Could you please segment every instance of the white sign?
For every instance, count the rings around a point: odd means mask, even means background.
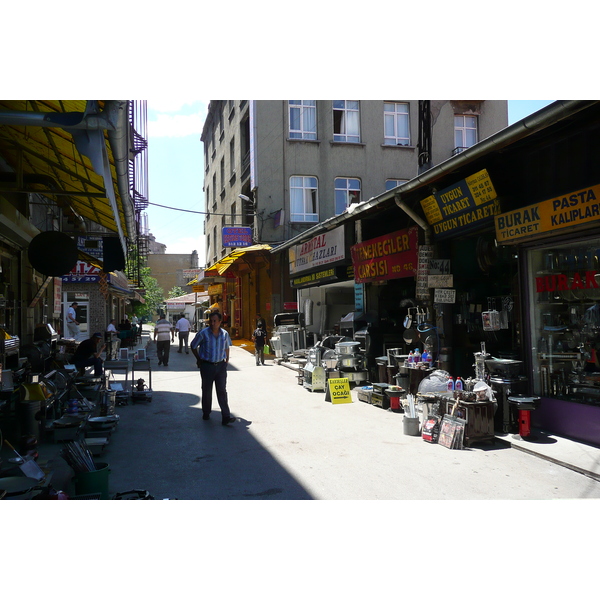
[[[429,259],[429,274],[450,274],[450,259]]]
[[[456,289],[435,289],[434,294],[434,303],[443,304],[454,304],[456,296]]]
[[[428,275],[428,288],[453,288],[453,274],[447,275]]]
[[[204,276],[204,270],[202,269],[183,269],[182,273],[184,277],[195,277],[200,275]]]
[[[313,269],[317,267],[339,261],[345,259],[344,227],[342,226],[314,237],[303,244],[296,245],[289,249],[290,274],[294,274],[299,272]]]
[[[184,310],[186,305],[184,302],[171,302],[167,301],[166,306],[167,306],[167,310]]]

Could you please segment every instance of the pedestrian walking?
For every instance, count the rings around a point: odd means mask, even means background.
[[[180,319],[177,322],[175,328],[178,334],[179,342],[179,346],[178,353],[182,353],[183,346],[185,346],[185,353],[189,354],[188,342],[191,325],[188,319],[182,314]]]
[[[116,319],[112,319],[106,329],[106,336],[105,340],[108,344],[107,357],[113,360],[117,360],[120,345],[120,341],[118,337],[118,332],[116,323]]]
[[[157,345],[157,351],[158,365],[164,364],[164,366],[168,366],[170,351],[170,345],[174,340],[174,329],[170,322],[166,319],[164,315],[161,315],[154,328],[154,339]]]
[[[216,311],[210,315],[210,326],[198,332],[192,341],[190,347],[197,361],[197,365],[200,370],[201,378],[203,420],[209,420],[212,407],[212,389],[214,384],[219,405],[221,409],[221,417],[223,427],[235,422],[236,418],[231,415],[228,403],[228,398],[226,386],[227,374],[227,366],[229,359],[230,347],[232,343],[228,332],[222,328],[222,316],[220,312]]]
[[[77,348],[73,356],[73,363],[78,370],[80,375],[84,374],[86,366],[94,366],[94,377],[101,377],[103,372],[103,362],[101,354],[105,347],[102,333],[94,333],[90,338],[81,342]]]
[[[266,330],[259,326],[257,326],[253,333],[252,337],[255,347],[255,351],[256,365],[260,366],[265,364],[264,359],[264,349],[266,342],[267,344]]]
[[[78,306],[78,302],[73,302],[68,309],[67,314],[67,327],[70,335],[73,339],[77,339],[80,334],[80,330],[76,312]]]

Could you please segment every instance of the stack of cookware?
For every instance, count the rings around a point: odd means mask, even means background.
[[[346,378],[351,382],[356,382],[367,381],[368,377],[368,373],[365,367],[365,356],[359,352],[360,342],[356,341],[342,341],[335,344],[335,349],[338,360],[338,369],[342,378]]]

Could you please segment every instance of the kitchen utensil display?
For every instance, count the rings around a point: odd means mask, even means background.
[[[0,478],[0,490],[4,490],[6,493],[6,498],[26,495],[33,491],[38,485],[38,481],[34,478],[22,476],[14,476],[12,477],[6,477]]]
[[[361,342],[353,342],[347,341],[349,342],[342,342],[335,344],[335,349],[338,354],[348,354],[352,355],[358,351]]]
[[[37,464],[34,459],[27,459],[21,456],[12,445],[11,443],[4,439],[5,444],[9,446],[22,461],[22,462],[19,466],[21,470],[25,476],[33,479],[38,482],[44,479],[45,475],[41,468]]]

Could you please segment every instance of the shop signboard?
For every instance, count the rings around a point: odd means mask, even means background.
[[[415,276],[417,272],[418,254],[418,230],[416,226],[407,229],[401,230],[360,243],[351,247],[351,252],[356,283],[363,283]]]
[[[102,259],[103,257],[103,241],[102,237],[98,236],[77,236],[77,245],[78,249],[86,253],[95,258]]]
[[[198,268],[194,269],[183,269],[182,271],[183,277],[188,278],[195,278],[202,279],[204,276],[204,269],[201,269]]]
[[[77,263],[70,273],[62,276],[63,283],[87,283],[98,282],[100,279],[100,269],[84,261],[77,261]]]
[[[356,312],[360,313],[364,313],[364,284],[359,283],[355,283],[354,286],[355,310]]]
[[[494,216],[500,213],[500,207],[496,192],[487,171],[483,169],[469,177],[424,199],[421,203],[426,219],[432,227],[434,237],[438,240],[456,236],[478,227],[492,220]]]
[[[289,254],[290,274],[293,274],[314,269],[317,267],[337,262],[345,259],[344,227],[342,226],[316,236],[304,243],[296,245],[289,249]]]
[[[185,302],[173,302],[167,301],[166,304],[167,310],[184,310],[186,306]]]
[[[218,295],[222,295],[223,291],[223,285],[221,284],[213,284],[208,286],[208,294],[211,296]]]
[[[506,245],[519,242],[525,239],[545,234],[559,229],[581,225],[600,220],[600,185],[596,185],[534,204],[529,205],[520,209],[500,214],[495,217],[496,236],[498,243]]]
[[[296,288],[310,287],[320,285],[324,283],[328,283],[340,281],[346,281],[349,279],[348,274],[348,268],[341,266],[336,267],[332,267],[314,272],[305,274],[291,279],[291,287]]]
[[[456,299],[456,290],[452,289],[436,288],[434,292],[434,303],[439,304],[454,304]]]
[[[62,277],[54,277],[54,306],[53,310],[54,314],[60,314],[62,307]]]
[[[328,378],[328,384],[327,395],[333,404],[339,404],[352,403],[352,399],[349,384],[349,378]]]
[[[428,275],[428,288],[449,288],[453,287],[453,277],[452,273],[447,275]]]
[[[192,288],[192,292],[197,293],[201,293],[205,291],[205,286],[203,285],[193,285]]]
[[[253,245],[252,234],[252,227],[222,227],[222,246],[229,248],[233,247],[236,248],[248,247]]]

